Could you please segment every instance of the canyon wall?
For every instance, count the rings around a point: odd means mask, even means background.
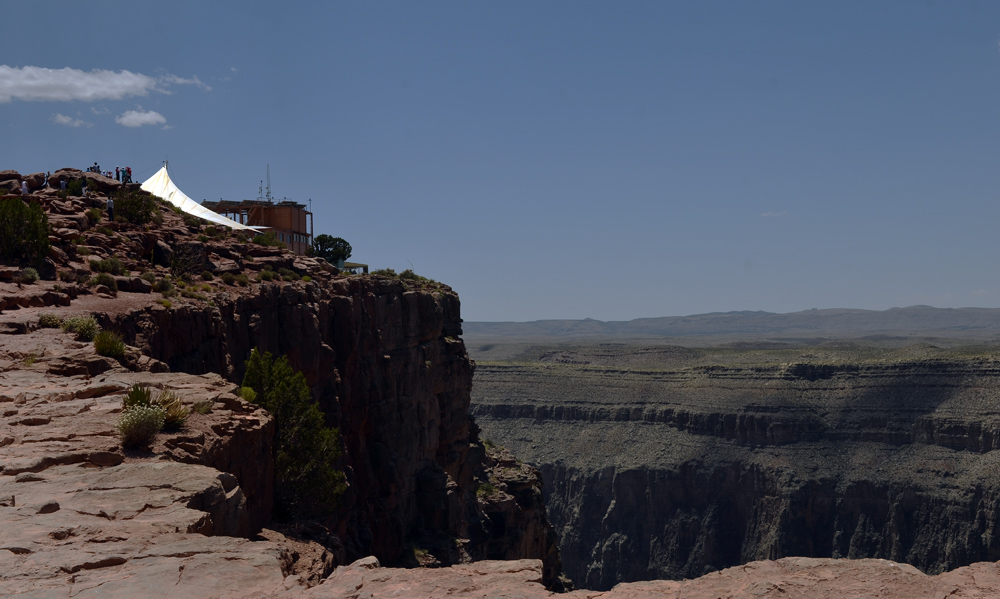
[[[482,558],[543,558],[548,579],[554,580],[561,570],[553,534],[539,534],[536,526],[546,527],[539,479],[535,505],[509,503],[502,509],[480,501],[476,490],[488,477],[484,448],[468,412],[473,367],[461,340],[460,300],[447,286],[412,287],[402,280],[370,277],[351,277],[320,282],[257,285],[252,292],[214,295],[211,304],[185,304],[166,309],[154,303],[133,311],[100,313],[102,324],[123,334],[127,342],[169,365],[172,371],[221,374],[235,382],[242,380],[244,362],[253,348],[288,356],[293,367],[303,371],[330,425],[340,429],[345,450],[342,464],[350,484],[341,511],[328,521],[343,543],[347,560],[375,554],[384,563],[452,563]],[[498,518],[511,525],[496,526]]]
[[[565,572],[581,587],[606,590],[618,582],[663,578],[689,578],[750,561],[791,556],[889,559],[911,564],[931,574],[976,562],[1000,560],[1000,451],[1000,363],[992,355],[920,360],[701,366],[682,368],[633,368],[574,363],[571,355],[561,355],[561,363],[479,363],[471,408],[486,437],[542,469],[549,516],[558,531]]]

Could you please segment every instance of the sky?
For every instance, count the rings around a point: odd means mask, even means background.
[[[5,30],[0,62],[0,168],[26,173],[72,167],[129,165],[140,182],[167,161],[176,185],[197,201],[256,199],[269,167],[272,196],[312,204],[316,231],[349,240],[354,260],[378,268],[407,269],[448,284],[460,294],[465,321],[525,321],[553,318],[615,320],[739,310],[789,312],[814,308],[1000,307],[997,224],[1000,220],[1000,2],[928,1],[547,1],[123,2],[5,2]]]

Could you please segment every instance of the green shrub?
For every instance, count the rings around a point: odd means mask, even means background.
[[[89,247],[83,246],[77,248],[77,253],[82,256],[88,256],[92,253]]]
[[[307,282],[307,283],[312,281],[312,278],[308,275],[303,275],[301,279],[303,282]]]
[[[91,225],[93,225],[100,221],[103,216],[103,211],[98,208],[89,208],[85,213],[86,216]]]
[[[207,400],[202,400],[194,403],[192,407],[193,411],[200,414],[207,414],[211,412],[214,402]]]
[[[122,399],[122,409],[125,410],[140,406],[148,407],[152,405],[152,391],[148,385],[136,383],[128,391]]]
[[[172,308],[172,302],[166,299],[159,299],[161,300],[156,300],[159,304],[168,309]]]
[[[226,272],[221,275],[221,279],[224,284],[229,285],[233,285],[237,277],[230,272]]]
[[[37,202],[27,203],[19,198],[0,199],[0,261],[6,261],[28,265],[39,265],[48,255],[50,250],[48,218],[44,211]]]
[[[99,233],[109,237],[114,236],[114,231],[108,227],[102,226],[95,229]]]
[[[191,299],[195,299],[203,301],[207,301],[208,297],[207,296],[192,289],[183,289],[180,296]]]
[[[139,276],[144,280],[152,284],[156,282],[156,274],[150,271],[145,271]]]
[[[113,293],[117,293],[117,283],[113,276],[105,272],[100,272],[91,280],[94,285],[103,285],[109,289]]]
[[[82,341],[92,341],[96,335],[100,331],[100,327],[93,316],[77,316],[65,320],[62,325],[63,330],[68,332],[75,333],[78,339]]]
[[[61,281],[68,282],[74,282],[78,279],[76,273],[72,270],[59,270],[58,276]]]
[[[196,230],[200,229],[201,225],[201,219],[197,217],[187,213],[182,213],[182,218],[186,226]]]
[[[211,281],[215,278],[212,272],[208,270],[203,270],[201,274],[201,276],[202,280],[207,281]]]
[[[61,328],[63,324],[63,319],[58,316],[53,314],[44,313],[39,315],[39,326],[42,328]]]
[[[154,197],[146,192],[121,189],[113,196],[115,208],[116,219],[120,217],[127,222],[138,225],[150,222],[153,218],[154,212],[158,212],[157,202]]]
[[[103,260],[90,260],[89,263],[92,270],[97,272],[108,273],[115,275],[122,275],[125,271],[125,266],[117,257],[113,256]]]
[[[277,238],[277,235],[272,231],[268,231],[264,233],[255,235],[252,241],[255,244],[267,247],[275,247],[280,243]]]
[[[338,430],[325,426],[323,414],[314,400],[302,373],[294,371],[284,356],[274,359],[269,352],[261,353],[254,349],[249,357],[243,387],[251,387],[256,394],[256,403],[270,412],[275,420],[277,445],[275,515],[280,518],[303,517],[328,514],[335,508],[345,488],[345,475],[336,468],[340,447]]]
[[[382,269],[377,269],[370,272],[371,276],[390,278],[398,278],[399,275],[391,268],[386,268]]]
[[[168,279],[164,278],[160,278],[153,283],[153,291],[163,293],[169,292],[173,290],[173,286],[172,282]]]
[[[276,276],[277,276],[275,272],[268,269],[263,269],[258,275],[258,280],[265,281],[273,281]]]
[[[154,404],[164,410],[164,422],[163,429],[170,431],[180,430],[190,413],[189,409],[185,407],[173,391],[165,389],[160,392]]]
[[[248,276],[244,273],[240,273],[240,274],[236,276],[236,282],[241,286],[245,286],[249,285],[250,281]]]
[[[18,276],[18,280],[24,284],[32,284],[38,281],[39,277],[39,273],[35,268],[31,267],[27,267],[22,269]]]
[[[95,335],[94,340],[94,346],[96,351],[99,355],[114,358],[122,358],[125,354],[126,347],[120,335],[110,330],[102,330]]]
[[[151,444],[157,433],[163,428],[165,419],[165,411],[159,406],[140,405],[123,410],[115,426],[122,440],[122,447],[127,448],[135,448],[146,447]]]
[[[82,196],[83,192],[84,182],[84,178],[68,181],[67,184],[66,190],[68,196]]]
[[[282,279],[286,281],[296,281],[300,279],[299,275],[290,269],[286,268],[279,269],[279,273]]]
[[[197,238],[200,242],[205,243],[209,241],[209,237],[204,234],[200,234]]]
[[[247,401],[252,403],[256,403],[257,393],[252,387],[245,386],[238,389],[238,395],[243,399]]]

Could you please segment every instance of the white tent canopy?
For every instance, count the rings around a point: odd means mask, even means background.
[[[186,213],[220,225],[227,226],[234,229],[251,230],[257,231],[255,227],[248,226],[218,214],[204,207],[190,198],[177,188],[168,175],[167,166],[165,165],[141,185],[142,189],[169,202]]]

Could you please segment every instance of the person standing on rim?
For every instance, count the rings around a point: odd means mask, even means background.
[[[107,201],[106,206],[109,222],[114,222],[114,203],[113,199],[109,194]]]

